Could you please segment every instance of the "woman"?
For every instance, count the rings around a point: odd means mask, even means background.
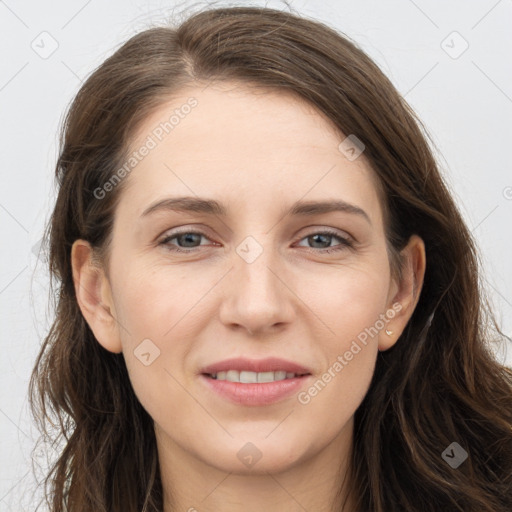
[[[57,167],[59,194],[47,233],[51,271],[59,286],[55,321],[43,345],[31,381],[32,406],[43,430],[56,417],[64,448],[47,478],[50,511],[307,511],[508,511],[512,509],[512,372],[496,362],[488,348],[491,315],[480,293],[476,246],[444,182],[414,114],[376,65],[349,40],[318,22],[266,8],[219,8],[196,13],[177,28],[154,28],[134,36],[100,66],[83,85],[67,115]]]

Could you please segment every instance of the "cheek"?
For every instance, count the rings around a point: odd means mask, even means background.
[[[391,317],[387,315],[386,310],[389,282],[389,270],[377,263],[370,265],[357,265],[341,268],[334,274],[330,268],[330,275],[319,279],[303,279],[302,297],[315,313],[320,321],[308,322],[310,338],[318,344],[316,348],[321,353],[323,366],[316,380],[298,397],[298,402],[308,410],[307,415],[315,417],[325,417],[327,414],[332,422],[333,433],[352,416],[366,394],[374,372],[379,338]],[[313,329],[314,325],[323,327]]]
[[[309,450],[315,452],[336,438],[344,428],[350,426],[354,415],[364,398],[370,385],[374,371],[376,358],[376,349],[372,346],[360,347],[358,352],[353,354],[350,361],[345,356],[345,349],[352,353],[348,346],[340,347],[341,350],[333,353],[324,372],[313,378],[309,386],[297,394],[297,402],[294,409],[294,417],[297,421],[296,427],[309,443]],[[322,435],[318,436],[318,425],[322,425]]]
[[[378,339],[386,325],[386,301],[389,281],[385,272],[379,273],[367,271],[349,272],[344,268],[345,272],[330,280],[330,294],[316,287],[316,293],[310,296],[310,303],[328,330],[317,331],[310,335],[317,345],[316,349],[321,353],[322,367],[309,386],[297,395],[297,401],[305,418],[318,418],[325,427],[326,437],[334,436],[350,419],[358,408],[367,392],[373,376],[378,348]]]
[[[137,344],[145,338],[149,338],[156,341],[172,334],[174,327],[190,308],[189,304],[200,291],[196,280],[190,278],[190,273],[187,280],[183,272],[176,267],[158,268],[134,264],[125,266],[116,277],[116,299],[115,303],[119,321],[124,329],[120,329],[124,347],[130,348],[133,343]]]
[[[374,264],[362,263],[357,262],[351,265],[329,268],[322,272],[317,272],[313,275],[304,274],[297,278],[297,294],[302,300],[317,317],[315,337],[322,335],[330,351],[335,350],[342,350],[348,342],[374,325],[385,311],[389,289],[390,278],[388,269],[379,265],[377,260]],[[312,326],[316,324],[312,320],[307,323]],[[364,339],[364,334],[359,337]]]
[[[126,265],[117,267],[115,293],[114,299],[124,358],[133,388],[139,400],[149,413],[153,404],[162,403],[167,393],[161,382],[168,382],[170,378],[168,373],[173,371],[168,364],[168,360],[178,357],[176,353],[181,349],[181,344],[163,344],[164,335],[179,320],[180,304],[170,286],[165,286],[153,270]],[[172,335],[172,331],[166,337]]]
[[[203,326],[213,319],[215,304],[207,300],[209,292],[220,277],[218,269],[191,272],[191,267],[145,265],[134,261],[123,266],[119,265],[115,277],[115,305],[125,361],[133,388],[140,402],[153,418],[161,417],[164,412],[171,417],[177,417],[192,404],[186,390],[190,387],[193,377],[188,371],[189,354],[195,347],[194,343]]]

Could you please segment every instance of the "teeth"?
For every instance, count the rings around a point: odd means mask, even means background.
[[[240,374],[238,371],[232,370],[230,370],[226,372],[226,380],[239,382],[240,381],[239,376],[240,378]]]
[[[222,371],[215,374],[211,374],[211,377],[218,380],[226,380],[231,382],[250,383],[262,383],[278,381],[293,378],[297,376],[295,373],[283,371],[267,372],[238,371],[234,370],[227,371]]]

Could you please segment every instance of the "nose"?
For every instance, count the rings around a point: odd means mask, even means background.
[[[233,266],[223,290],[222,302],[220,308],[220,320],[224,325],[233,330],[245,330],[252,335],[264,335],[283,328],[292,322],[295,313],[294,302],[293,284],[290,272],[286,272],[284,263],[280,261],[277,254],[267,247],[261,253],[254,261],[246,260],[235,251],[232,256]]]

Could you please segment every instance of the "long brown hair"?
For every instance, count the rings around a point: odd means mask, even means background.
[[[64,444],[44,483],[51,512],[133,512],[162,510],[162,489],[152,420],[138,401],[130,383],[123,356],[106,351],[97,343],[76,302],[70,257],[71,246],[77,238],[88,240],[107,264],[112,231],[113,214],[126,179],[99,201],[93,192],[107,182],[123,163],[136,128],[153,110],[186,85],[225,79],[299,95],[326,115],[343,134],[354,134],[365,143],[365,156],[382,186],[387,240],[393,271],[400,273],[398,254],[413,233],[425,241],[427,266],[420,300],[402,336],[390,350],[379,353],[371,387],[356,412],[350,483],[358,512],[422,511],[509,512],[512,508],[512,371],[495,361],[489,345],[498,330],[480,284],[479,257],[472,237],[443,180],[422,127],[409,106],[370,58],[346,37],[323,24],[298,15],[265,8],[241,7],[208,9],[195,13],[178,26],[147,29],[127,41],[86,80],[70,107],[61,133],[61,148],[55,172],[60,190],[46,234],[53,289],[56,280],[55,319],[41,349],[30,381],[30,397],[34,415],[44,435]],[[454,441],[467,452],[468,458],[455,470],[442,455]]]

